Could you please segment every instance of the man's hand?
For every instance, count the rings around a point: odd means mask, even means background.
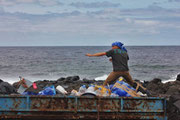
[[[91,57],[93,55],[88,53],[85,55]]]

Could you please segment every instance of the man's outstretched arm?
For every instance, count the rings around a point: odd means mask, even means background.
[[[106,55],[106,52],[103,52],[99,53],[91,54],[87,53],[86,56],[92,57],[93,56],[102,56]]]

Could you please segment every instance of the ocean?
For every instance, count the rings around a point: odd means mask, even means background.
[[[89,57],[85,56],[86,53],[90,53],[103,52],[110,50],[112,46],[59,46],[57,47],[0,47],[0,79],[1,79],[10,83],[14,82],[19,81],[19,76],[21,76],[32,81],[41,80],[56,80],[61,77],[64,77],[78,75],[82,79],[86,78],[87,79],[105,80],[108,75],[112,70],[112,64],[106,56],[100,57]],[[178,73],[180,73],[180,46],[127,46],[127,48],[130,60],[129,61],[129,66],[130,72],[134,80],[135,79],[148,81],[158,77],[164,81],[175,80]]]

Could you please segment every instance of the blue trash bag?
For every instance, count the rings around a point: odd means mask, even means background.
[[[38,93],[38,95],[56,95],[56,91],[54,86],[51,86],[47,87],[43,90]]]
[[[23,92],[22,95],[36,95],[38,94],[33,92],[27,91],[29,92]]]
[[[123,96],[127,97],[131,97],[131,95],[127,93],[127,92],[120,88],[113,87],[114,85],[115,84],[111,85],[110,86],[111,92],[116,94],[122,97]],[[129,85],[130,84],[123,82],[125,81],[117,81],[119,84],[124,85],[133,90],[136,90],[134,88]]]
[[[111,89],[112,93],[114,93],[122,97],[122,96],[126,96],[127,92],[119,88],[118,88],[115,87]]]

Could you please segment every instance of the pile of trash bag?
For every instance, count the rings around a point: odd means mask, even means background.
[[[37,84],[35,82],[31,82],[31,81],[24,78],[20,77],[20,81],[18,82],[18,86],[19,86],[17,91],[19,94],[26,95],[57,95],[55,94],[60,93],[64,95],[67,95],[68,92],[60,85],[58,85],[55,89],[55,86],[54,85],[50,85],[45,87],[41,90],[39,91]],[[30,91],[26,89],[29,89],[32,85],[32,89],[34,90],[30,90]]]
[[[143,94],[139,92],[138,92],[132,87],[130,85],[123,81],[123,78],[121,78],[114,84],[108,85],[104,87],[104,86],[95,85],[91,84],[90,85],[86,87],[86,85],[82,85],[78,90],[73,89],[70,94],[70,96],[92,96],[109,97],[136,97],[147,96]],[[41,90],[37,92],[31,91],[26,91],[31,85],[35,91],[38,87],[36,83],[34,81],[34,83],[26,79],[22,78],[21,79],[19,82],[19,86],[18,93],[22,94],[23,95],[57,95],[55,94],[60,93],[63,95],[69,95],[67,91],[60,85],[56,86],[56,89],[54,85],[47,86],[45,87]]]
[[[84,85],[81,86],[78,91],[76,90],[72,90],[70,95],[73,96],[80,96],[91,95],[89,94],[96,96],[105,97],[109,97],[107,96],[112,97],[137,97],[146,96],[146,95],[140,92],[138,92],[132,87],[127,83],[123,81],[123,78],[120,78],[115,84],[109,85],[104,87],[102,86],[94,85],[92,84],[88,86],[90,87],[87,87]]]

